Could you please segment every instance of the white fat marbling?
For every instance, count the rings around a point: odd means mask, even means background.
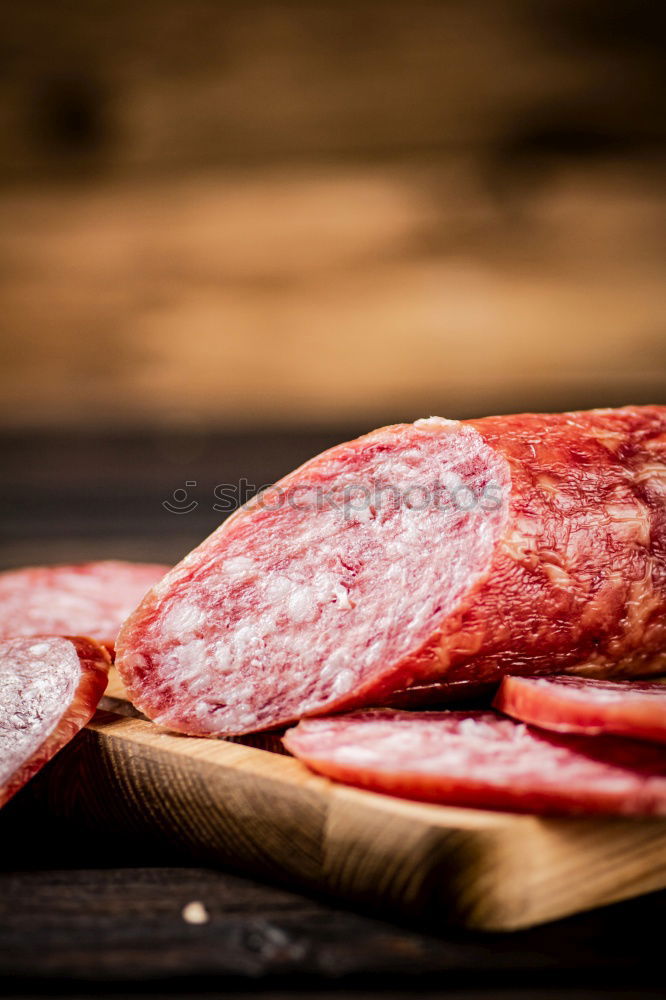
[[[0,786],[5,784],[18,769],[28,760],[51,735],[73,700],[81,674],[79,658],[75,647],[69,640],[58,637],[36,642],[30,639],[15,639],[0,643]]]

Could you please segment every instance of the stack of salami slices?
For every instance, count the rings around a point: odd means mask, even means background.
[[[129,697],[148,718],[176,731],[197,736],[227,737],[290,727],[283,738],[287,749],[320,774],[376,791],[434,802],[551,813],[666,815],[666,664],[666,407],[651,406],[555,414],[526,414],[457,422],[436,417],[385,427],[319,455],[246,504],[173,569],[112,563],[15,571],[0,576],[0,792],[6,798],[92,714],[112,650]],[[474,711],[445,707],[470,695],[482,702]]]
[[[147,590],[161,578],[168,567],[110,561],[67,566],[36,567],[0,573],[0,807],[4,804],[90,720],[106,687],[115,639],[123,620]]]
[[[319,773],[373,790],[429,801],[550,812],[666,814],[666,750],[664,746],[664,688],[648,681],[666,672],[666,407],[651,406],[557,414],[527,414],[459,422],[435,418],[386,427],[319,455],[242,508],[159,582],[125,623],[117,641],[117,665],[133,701],[148,717],[179,732],[203,736],[230,736],[298,724],[286,733],[285,746]],[[399,712],[394,706],[440,705],[472,692],[487,698],[484,711]],[[501,683],[494,712],[489,704]]]
[[[666,754],[663,744],[666,734],[663,718],[666,713],[666,687],[658,695],[662,719],[660,742],[644,742],[604,734],[615,730],[596,726],[596,735],[564,735],[546,728],[537,728],[488,710],[472,711],[409,712],[386,709],[353,712],[346,715],[303,720],[283,737],[288,750],[316,771],[331,778],[371,790],[424,801],[552,814],[577,813],[629,815],[666,815]],[[591,711],[595,703],[595,690],[581,697]],[[540,683],[556,686],[549,678]],[[608,688],[620,686],[609,681]]]

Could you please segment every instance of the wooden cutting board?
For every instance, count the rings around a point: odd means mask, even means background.
[[[277,735],[253,738],[260,746],[222,740],[207,740],[171,734],[132,713],[117,678],[113,677],[105,705],[115,711],[102,711],[50,767],[48,789],[51,808],[102,829],[161,838],[213,863],[310,887],[342,899],[409,914],[437,913],[438,917],[471,927],[493,930],[518,929],[666,886],[666,820],[540,818],[533,816],[415,803],[339,785],[309,772],[300,762],[283,754]]]

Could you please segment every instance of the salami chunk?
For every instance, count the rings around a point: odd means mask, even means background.
[[[14,638],[0,643],[0,807],[4,804],[90,720],[106,686],[110,657],[105,648],[90,639],[55,637]]]
[[[590,737],[559,736],[520,724],[489,711],[400,712],[391,710],[369,710],[336,717],[304,720],[285,734],[284,743],[289,751],[319,773],[336,780],[381,793],[430,802],[551,814],[587,813],[629,815],[666,815],[666,752],[661,748],[615,737]]]
[[[562,676],[551,678],[504,677],[495,701],[495,706],[504,713],[522,721],[556,732],[589,734],[610,733],[662,743],[666,743],[666,681],[610,681]]]
[[[167,571],[169,567],[155,564],[137,564],[118,561],[103,561],[83,564],[25,568],[0,573],[0,639],[22,636],[49,635],[82,635],[91,636],[112,648],[121,624],[145,594]]]
[[[387,427],[323,453],[247,504],[179,564],[151,591],[125,625],[118,639],[118,667],[134,701],[149,717],[176,730],[203,735],[231,735],[279,726],[305,716],[389,703],[398,691],[403,704],[445,696],[447,687],[483,689],[509,672],[529,675],[568,672],[628,678],[666,670],[666,407],[630,408],[547,415],[531,414],[458,422],[436,418]]]

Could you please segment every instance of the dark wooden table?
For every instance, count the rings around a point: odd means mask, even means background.
[[[666,893],[645,897],[526,931],[500,936],[465,932],[441,926],[400,926],[375,913],[355,913],[329,901],[302,895],[284,887],[262,885],[233,873],[195,867],[190,860],[141,843],[112,841],[56,823],[29,786],[0,815],[0,989],[4,995],[52,996],[259,994],[273,1000],[296,993],[310,997],[342,992],[353,998],[376,993],[387,998],[415,995],[488,1000],[601,997],[646,1000],[663,996],[661,939],[666,918]],[[5,484],[0,505],[4,565],[104,556],[175,559],[221,519],[212,508],[212,488],[219,482],[269,482],[340,433],[233,437],[112,439],[14,436],[1,442]],[[170,514],[161,504],[187,481],[196,481],[199,506],[189,515]],[[192,901],[203,904],[205,923],[189,923],[182,909]]]
[[[66,994],[256,992],[272,997],[295,992],[315,995],[339,991],[400,996],[410,993],[498,998],[509,997],[657,997],[663,980],[657,943],[666,919],[666,893],[661,893],[518,933],[498,935],[465,932],[441,926],[396,925],[373,913],[356,913],[330,902],[220,871],[191,866],[186,860],[140,843],[113,842],[53,823],[40,809],[27,789],[0,817],[3,859],[0,875],[0,990],[5,994]],[[193,901],[203,905],[206,922],[189,924],[182,912]]]

